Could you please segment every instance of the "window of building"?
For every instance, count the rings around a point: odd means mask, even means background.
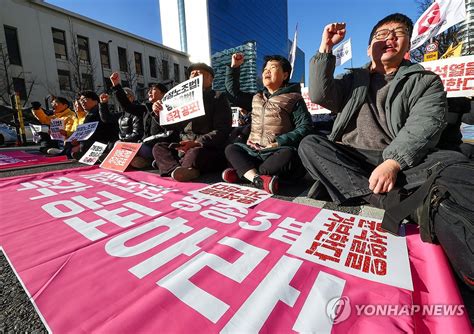
[[[156,58],[151,56],[149,57],[150,69],[150,76],[154,78],[158,77],[157,76],[156,63]]]
[[[77,38],[79,57],[80,62],[83,63],[90,64],[89,42],[87,37],[81,36],[78,35]]]
[[[174,81],[176,82],[180,82],[180,71],[179,64],[174,63]]]
[[[53,28],[52,29],[52,33],[54,46],[55,54],[56,59],[60,59],[67,60],[67,49],[66,44],[65,33],[64,31]]]
[[[60,90],[65,91],[71,91],[71,83],[70,72],[66,70],[58,70],[58,75]]]
[[[21,78],[12,78],[13,85],[14,91],[19,93],[20,97],[21,100],[25,101],[27,98],[26,89],[25,80]]]
[[[18,39],[17,29],[13,27],[7,26],[5,24],[4,28],[8,55],[10,64],[14,65],[18,65],[20,66],[22,65],[19,46]]]
[[[168,61],[164,59],[162,59],[162,72],[163,80],[165,80],[169,79],[169,68]]]
[[[103,68],[111,69],[110,68],[110,59],[109,48],[109,44],[104,42],[99,42],[99,47],[101,64]]]
[[[93,80],[93,76],[90,74],[82,73],[83,89],[86,90],[94,90]]]
[[[141,56],[141,53],[135,52],[134,51],[134,56],[135,64],[136,74],[139,75],[143,75],[142,54]]]
[[[136,92],[136,96],[137,100],[141,102],[145,100],[145,88],[144,84],[138,83],[137,82]]]
[[[121,72],[128,72],[127,54],[127,50],[124,48],[118,47],[119,66]]]

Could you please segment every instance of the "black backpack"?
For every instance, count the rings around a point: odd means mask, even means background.
[[[409,216],[419,225],[421,239],[426,242],[433,243],[439,243],[443,248],[455,271],[470,288],[474,291],[474,162],[457,162],[448,164],[439,163],[429,170],[430,175],[426,182],[412,194],[397,205],[389,208],[385,213],[382,223],[382,228],[394,234],[398,234],[401,221]]]

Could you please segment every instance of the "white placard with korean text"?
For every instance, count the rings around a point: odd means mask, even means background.
[[[258,204],[271,197],[272,195],[262,190],[250,187],[239,185],[220,182],[221,183],[212,184],[201,189],[200,189],[189,192],[197,198],[211,199],[224,204],[235,206],[241,206],[249,208]]]
[[[99,142],[94,142],[94,143],[79,161],[81,163],[87,164],[90,165],[94,165],[105,150],[107,148],[107,144],[106,144]]]
[[[202,82],[202,75],[198,76],[199,77],[192,78],[176,86],[166,93],[162,99],[163,109],[160,113],[160,125],[164,125],[176,123],[201,116],[205,114],[202,89],[203,89]]]
[[[52,119],[50,123],[50,135],[51,139],[56,140],[64,140],[65,138],[66,137],[59,132],[62,130],[64,130],[64,120],[59,118],[55,118],[57,119]]]
[[[308,110],[312,115],[317,114],[327,114],[331,113],[331,111],[317,104],[311,102],[309,95],[309,88],[307,87],[301,87],[301,93],[304,100],[307,106]]]
[[[323,209],[310,223],[305,226],[301,235],[288,251],[288,253],[313,262],[365,279],[402,288],[413,291],[413,286],[405,237],[398,237],[382,231],[380,220]]]
[[[95,131],[98,125],[98,124],[97,120],[96,122],[85,123],[78,126],[76,130],[66,141],[69,142],[73,140],[82,141],[89,139]]]
[[[443,83],[445,91],[447,92],[447,97],[467,97],[474,96],[474,55],[458,57],[452,57],[429,62],[419,63],[426,69],[432,71],[439,75]]]

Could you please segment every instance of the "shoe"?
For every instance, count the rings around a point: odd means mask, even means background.
[[[190,168],[182,167],[176,167],[171,174],[171,179],[172,177],[175,181],[182,182],[186,182],[197,178],[200,174],[199,170],[196,169],[191,167]]]
[[[81,159],[84,154],[84,153],[80,151],[75,151],[77,152],[74,152],[71,154],[72,158],[78,161]]]
[[[256,175],[253,180],[252,182],[257,188],[262,189],[267,192],[271,194],[276,194],[278,190],[278,176],[262,175]]]
[[[151,166],[155,169],[159,169],[157,164],[156,160],[153,160],[151,164]]]
[[[222,178],[225,182],[230,183],[237,183],[240,179],[235,169],[231,168],[226,168],[222,173]]]
[[[137,169],[143,169],[151,166],[152,164],[149,160],[143,157],[139,156],[135,156],[130,163],[130,166]]]
[[[63,150],[56,148],[50,148],[47,150],[47,154],[49,155],[53,155],[55,156],[63,154]]]

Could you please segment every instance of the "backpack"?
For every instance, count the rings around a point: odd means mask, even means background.
[[[442,247],[455,271],[465,284],[474,290],[474,162],[454,162],[449,164],[439,163],[429,170],[431,174],[422,186],[404,200],[386,211],[382,223],[382,228],[390,232],[398,235],[400,223],[404,219],[409,216],[419,225],[421,238],[424,242],[439,243]]]

